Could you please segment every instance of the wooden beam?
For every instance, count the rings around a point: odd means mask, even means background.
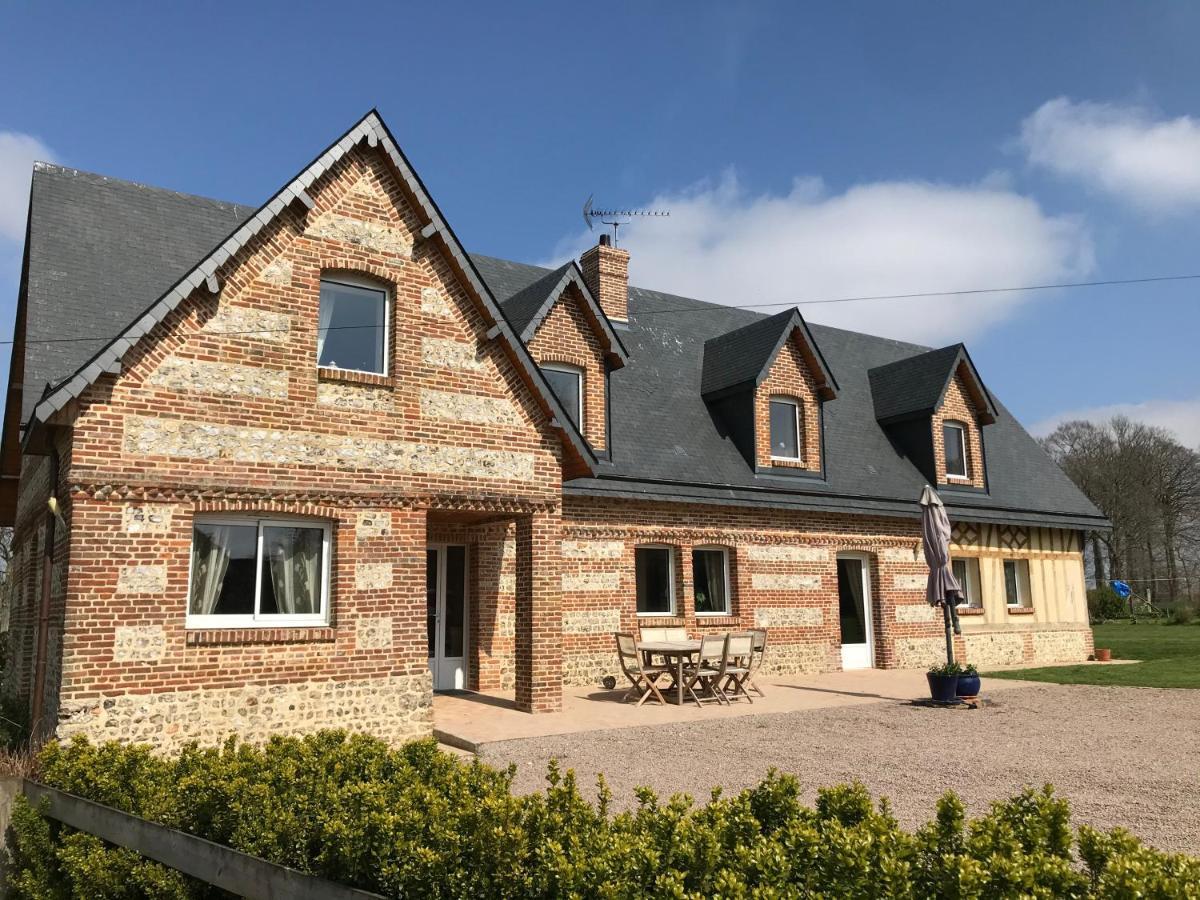
[[[22,791],[27,799],[45,815],[78,830],[86,832],[239,896],[273,900],[383,900],[379,895],[332,882],[234,850],[230,848],[25,779]]]

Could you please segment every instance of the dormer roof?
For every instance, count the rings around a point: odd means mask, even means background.
[[[959,343],[909,357],[868,370],[876,419],[885,425],[916,418],[931,416],[941,404],[946,391],[956,374],[962,377],[980,423],[985,425],[996,421],[997,409],[963,344]]]
[[[583,298],[585,315],[599,339],[613,368],[620,368],[628,358],[628,353],[610,321],[586,285],[577,263],[571,261],[556,269],[501,302],[503,313],[522,340],[528,343],[569,286],[575,285]]]
[[[701,387],[701,392],[709,401],[755,386],[765,378],[784,343],[798,330],[801,336],[803,357],[818,385],[818,393],[825,401],[836,397],[838,386],[807,324],[795,307],[705,341]]]

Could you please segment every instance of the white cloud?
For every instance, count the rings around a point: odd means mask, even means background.
[[[645,206],[670,209],[670,218],[635,220],[620,230],[620,243],[630,251],[632,284],[731,305],[1023,285],[1079,277],[1093,265],[1090,237],[1080,219],[1047,216],[1032,199],[1016,194],[998,177],[967,187],[921,182],[878,182],[859,185],[839,194],[828,194],[818,178],[798,178],[785,195],[750,195],[731,169],[716,181],[656,197]],[[808,320],[934,345],[964,340],[1008,316],[1029,297],[1018,293],[802,306]],[[559,243],[556,259],[577,255],[596,241],[596,235],[582,232]]]
[[[1162,427],[1173,433],[1182,444],[1191,447],[1200,447],[1200,398],[1189,400],[1151,400],[1139,403],[1128,403],[1105,405],[1072,410],[1051,416],[1037,423],[1030,429],[1033,434],[1040,436],[1048,434],[1064,422],[1078,419],[1102,421],[1121,415],[1148,425]]]
[[[1146,212],[1159,215],[1200,208],[1200,121],[1187,116],[1166,120],[1144,106],[1074,102],[1064,96],[1045,103],[1022,123],[1020,142],[1030,163],[1063,176],[1073,178],[1093,189],[1108,193]]]
[[[24,238],[33,161],[38,160],[49,161],[53,159],[53,152],[36,138],[19,132],[0,131],[0,238],[21,242]]]

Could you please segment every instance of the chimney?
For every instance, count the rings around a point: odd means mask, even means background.
[[[585,283],[609,319],[615,322],[624,323],[628,322],[628,269],[629,255],[628,251],[611,246],[609,235],[602,234],[598,245],[586,250],[579,259]]]

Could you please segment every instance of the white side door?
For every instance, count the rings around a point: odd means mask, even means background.
[[[431,545],[427,550],[427,637],[429,661],[434,690],[461,690],[467,687],[467,649],[468,623],[467,560],[466,547],[459,545]]]
[[[837,565],[842,664],[844,669],[869,668],[873,666],[873,632],[871,610],[870,577],[869,558],[864,554],[838,554]]]

